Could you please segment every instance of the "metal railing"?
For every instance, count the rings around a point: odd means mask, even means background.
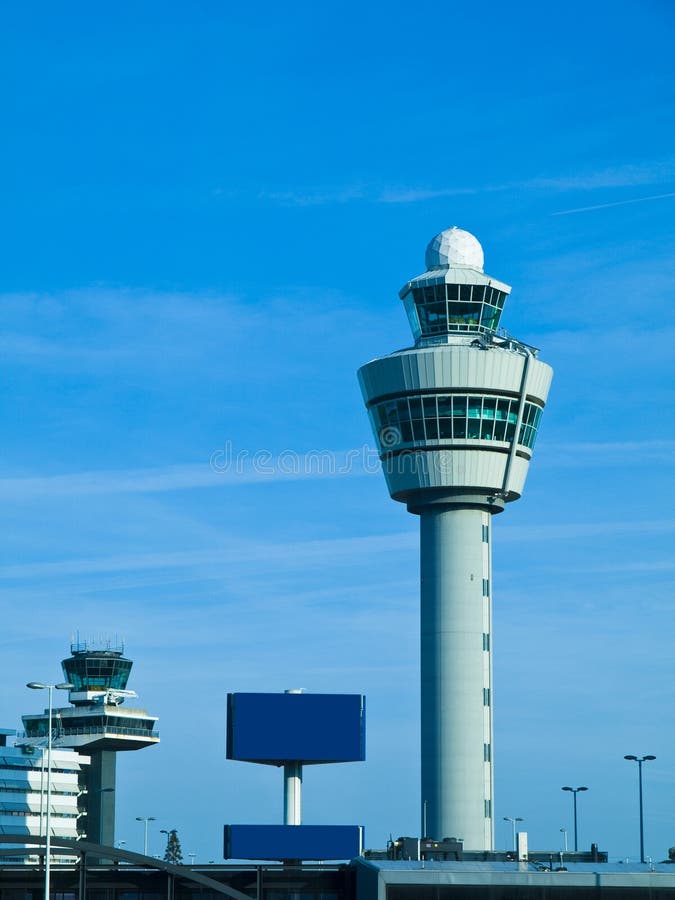
[[[69,736],[93,734],[103,734],[108,733],[112,734],[125,735],[140,736],[159,739],[159,732],[154,729],[113,726],[115,725],[103,726],[92,725],[90,726],[84,726],[76,727],[60,728],[57,733],[53,736],[55,742],[62,741]],[[25,732],[18,735],[18,739],[27,740],[31,740],[33,736],[28,736]],[[36,738],[38,741],[42,736]]]

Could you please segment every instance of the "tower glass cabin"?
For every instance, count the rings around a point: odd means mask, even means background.
[[[521,496],[552,377],[552,369],[537,359],[538,351],[499,330],[502,311],[512,288],[483,273],[483,250],[474,235],[454,227],[438,234],[426,248],[426,272],[405,284],[400,292],[415,339],[415,346],[369,362],[359,370],[359,378],[390,494],[420,518],[421,590],[421,696],[422,828],[425,837],[462,839],[467,850],[491,850],[494,844],[491,517]]]

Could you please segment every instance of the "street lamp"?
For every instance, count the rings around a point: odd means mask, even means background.
[[[51,849],[50,826],[51,784],[51,766],[52,732],[53,690],[73,690],[75,686],[69,683],[47,684],[40,682],[29,682],[26,686],[31,689],[40,690],[44,689],[48,691],[48,722],[47,745],[47,787],[46,820],[45,860],[44,877],[44,900],[49,900],[50,894],[50,861]]]
[[[564,852],[568,852],[568,844],[567,829],[566,827],[562,827],[561,826],[560,831],[563,835],[563,846]]]
[[[639,815],[640,837],[640,855],[641,863],[645,863],[644,844],[643,811],[643,793],[642,770],[642,763],[645,761],[652,761],[657,758],[652,755],[646,755],[642,757],[638,757],[634,755],[625,755],[624,759],[637,762],[639,774]]]
[[[136,817],[136,821],[144,822],[144,855],[147,856],[148,852],[148,825],[150,821],[156,821],[156,817],[152,817]]]
[[[564,786],[561,790],[573,793],[574,803],[574,849],[576,853],[578,850],[578,830],[577,807],[577,794],[580,792],[584,792],[588,790],[588,788],[584,786],[573,788],[569,786]]]
[[[188,855],[189,856],[191,861],[190,865],[193,866],[196,855],[196,853],[194,852],[189,852]]]
[[[505,821],[510,821],[512,825],[513,841],[513,847],[514,851],[517,851],[516,830],[516,823],[524,821],[522,817],[503,817]]]

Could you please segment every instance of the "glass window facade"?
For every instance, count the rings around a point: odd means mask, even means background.
[[[65,676],[68,682],[73,684],[76,691],[84,691],[102,689],[110,689],[125,690],[132,666],[132,661],[119,656],[111,655],[76,655],[64,661],[62,665]]]
[[[385,453],[406,444],[441,442],[452,440],[471,440],[512,442],[518,417],[519,400],[514,398],[476,395],[460,395],[440,394],[431,396],[412,396],[405,398],[384,401],[372,407],[370,411],[379,440],[380,452]],[[543,407],[526,401],[518,439],[518,443],[532,450],[534,446]]]
[[[132,717],[98,715],[69,718],[61,717],[53,722],[61,736],[101,734],[105,733],[149,737],[158,736],[155,720]],[[47,717],[26,722],[26,736],[31,738],[47,736]]]
[[[415,339],[454,332],[493,332],[497,329],[507,294],[485,285],[470,285],[441,284],[432,286],[414,288],[405,296],[404,303]]]

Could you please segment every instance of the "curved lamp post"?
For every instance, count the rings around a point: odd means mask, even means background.
[[[31,689],[38,690],[44,689],[48,691],[47,767],[46,831],[44,879],[44,900],[49,900],[50,894],[50,871],[51,837],[50,833],[51,779],[52,724],[53,704],[53,690],[73,690],[75,686],[69,683],[49,684],[38,682],[29,682],[26,686]]]
[[[588,788],[584,786],[573,788],[569,786],[564,786],[561,790],[573,793],[574,801],[574,849],[576,853],[578,850],[578,829],[577,806],[577,794],[580,792],[584,792],[588,790]]]
[[[524,821],[522,817],[510,817],[506,816],[508,817],[503,817],[505,821],[509,821],[512,825],[513,843],[513,847],[514,851],[517,851],[516,830],[516,823]]]
[[[624,759],[631,761],[635,761],[638,763],[639,781],[639,817],[640,839],[640,857],[641,863],[645,863],[644,844],[643,809],[643,792],[642,769],[642,763],[645,761],[652,761],[657,758],[652,755],[646,755],[642,757],[638,757],[634,755],[625,755]]]

